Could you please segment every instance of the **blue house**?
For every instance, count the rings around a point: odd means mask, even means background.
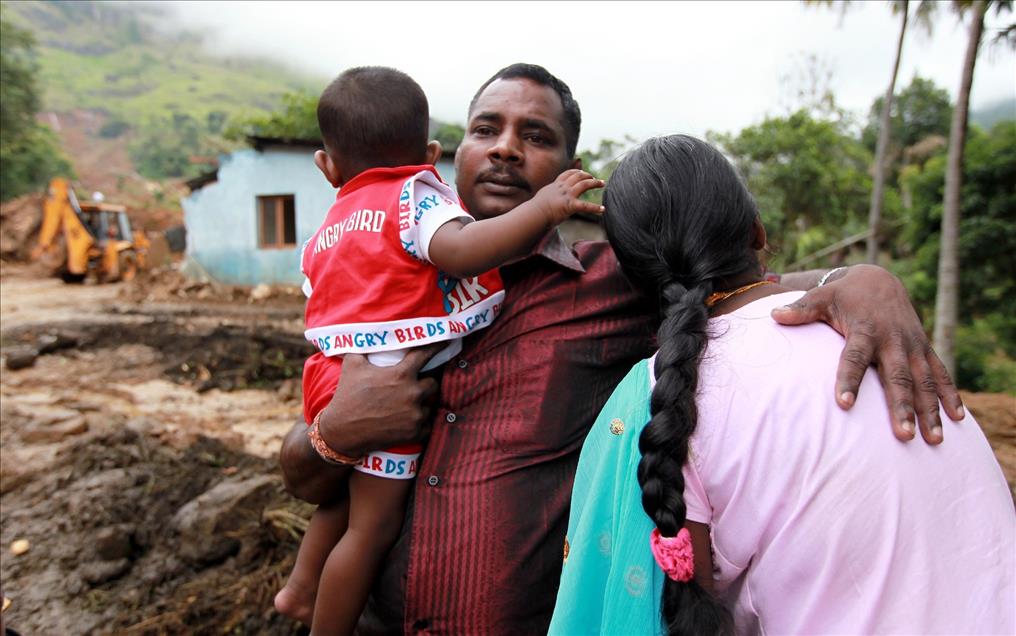
[[[299,271],[300,247],[318,229],[335,198],[336,192],[327,182],[313,163],[313,153],[322,146],[316,141],[251,137],[252,148],[240,150],[222,158],[218,170],[189,181],[190,194],[182,200],[187,238],[185,272],[197,276],[205,275],[221,283],[242,285],[273,284],[302,284],[302,277]],[[453,152],[446,152],[436,167],[446,182],[454,183]]]

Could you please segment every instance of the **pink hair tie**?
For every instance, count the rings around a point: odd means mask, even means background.
[[[694,572],[693,552],[690,534],[686,528],[682,528],[675,537],[662,537],[657,527],[650,533],[650,542],[651,550],[656,561],[669,578],[676,581],[687,582],[692,579]]]

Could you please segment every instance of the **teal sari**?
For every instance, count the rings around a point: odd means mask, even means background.
[[[570,636],[584,634],[638,635],[664,633],[661,616],[660,600],[665,575],[656,564],[649,547],[649,537],[654,525],[641,506],[641,491],[636,474],[641,455],[638,448],[639,436],[649,420],[650,381],[648,363],[643,361],[635,365],[614,391],[586,438],[580,457],[573,490],[561,582],[549,634]]]

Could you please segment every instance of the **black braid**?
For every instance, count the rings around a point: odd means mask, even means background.
[[[640,449],[642,456],[637,475],[643,492],[643,506],[664,536],[674,537],[685,524],[686,509],[683,498],[684,481],[681,469],[687,457],[688,440],[694,431],[696,412],[694,400],[683,399],[689,392],[693,395],[697,382],[699,357],[705,344],[708,314],[703,301],[710,291],[707,284],[688,290],[678,283],[672,283],[664,291],[665,317],[658,331],[659,350],[655,362],[656,385],[652,394],[651,407],[652,419],[640,436]]]
[[[686,524],[683,467],[688,458],[688,445],[697,423],[696,396],[699,364],[707,343],[708,311],[704,301],[718,283],[758,269],[758,262],[750,243],[758,209],[732,166],[715,149],[696,139],[678,135],[648,141],[624,159],[613,174],[604,195],[606,232],[625,272],[633,283],[658,298],[662,315],[655,366],[656,385],[651,396],[651,419],[638,440],[642,456],[637,475],[642,491],[642,505],[664,537],[674,537]],[[663,620],[669,635],[733,633],[730,613],[694,580],[684,583],[666,578],[662,596]]]

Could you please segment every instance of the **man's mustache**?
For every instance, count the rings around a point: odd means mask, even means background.
[[[531,189],[528,183],[524,177],[514,169],[510,167],[501,167],[488,169],[480,173],[477,177],[476,182],[489,182],[501,185],[518,187],[527,191]]]

